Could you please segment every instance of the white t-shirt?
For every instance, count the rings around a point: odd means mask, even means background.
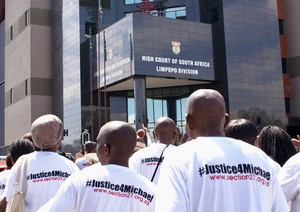
[[[81,171],[74,174],[68,178],[59,190],[54,198],[38,210],[42,212],[74,211],[78,212],[97,211],[116,211],[141,212],[154,211],[154,203],[155,199],[156,185],[152,183],[144,177],[129,169],[129,168],[116,165],[108,165],[102,166],[99,164],[94,164],[94,165],[87,167]]]
[[[25,200],[26,212],[34,212],[40,207],[51,199],[56,193],[61,184],[63,183],[66,178],[76,171],[79,171],[78,167],[71,161],[60,155],[54,152],[38,151],[20,157],[26,157],[28,161],[27,168],[27,180],[25,196]],[[12,196],[14,185],[15,180],[18,167],[21,160],[19,158],[12,168],[12,177],[8,181],[4,193],[8,203]],[[20,180],[21,180],[20,185],[22,185],[22,182],[24,170],[22,167],[21,171]]]
[[[8,178],[9,179],[11,175],[11,173],[13,171],[9,170],[5,170],[1,172],[0,173],[0,195],[2,195],[6,186]]]
[[[97,154],[95,153],[89,153],[87,154],[82,157],[78,158],[75,162],[75,163],[80,170],[97,162],[99,162],[98,157],[97,159]]]
[[[175,146],[171,145],[167,146],[166,144],[159,143],[155,143],[150,146],[142,149],[133,154],[129,160],[129,168],[144,176],[148,179],[151,180],[152,177],[157,166],[157,163],[161,155],[162,151],[166,148],[163,155],[162,160],[162,162],[165,156],[171,149],[176,148]],[[153,183],[157,184],[158,176],[159,176],[161,163],[158,167],[157,171],[153,180]]]
[[[276,170],[270,158],[262,151],[256,147],[239,140],[225,137],[200,137],[195,140],[190,141],[178,147],[168,154],[162,164],[158,186],[155,211],[160,212],[170,211],[183,212],[189,211],[226,212],[240,211],[247,212],[259,211],[278,212],[289,212],[288,206],[281,188],[276,177]]]
[[[291,157],[283,166],[279,172],[277,176],[284,193],[287,201],[292,203],[291,204],[291,210],[292,212],[296,212],[300,211],[300,153],[297,153],[297,154]]]

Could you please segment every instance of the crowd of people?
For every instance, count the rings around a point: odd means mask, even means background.
[[[7,170],[0,173],[0,212],[9,207],[16,191],[22,191],[24,196],[26,212],[89,211],[126,211],[133,212],[156,211],[208,211],[213,212],[222,211],[229,212],[236,211],[251,212],[255,211],[292,212],[300,211],[300,155],[297,150],[300,146],[299,137],[292,139],[285,130],[277,126],[266,126],[259,132],[254,124],[245,119],[230,119],[226,111],[224,98],[218,91],[210,89],[199,89],[188,97],[186,108],[186,131],[181,133],[175,122],[170,117],[161,117],[156,122],[151,136],[150,131],[145,127],[136,131],[131,125],[122,121],[111,121],[102,126],[95,142],[89,141],[83,145],[83,151],[74,157],[63,154],[59,150],[62,140],[63,123],[56,115],[48,114],[37,118],[32,124],[30,132],[12,143],[7,160]]]

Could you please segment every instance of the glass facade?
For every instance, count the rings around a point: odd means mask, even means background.
[[[78,1],[66,0],[63,5],[62,29],[63,33],[63,101],[63,116],[64,126],[65,130],[68,130],[68,136],[64,136],[64,144],[63,148],[69,152],[73,152],[68,148],[74,148],[78,150],[80,149],[80,138],[82,129],[81,122],[81,111],[82,107],[81,102],[81,86],[80,53],[80,20],[79,5]]]
[[[143,1],[141,0],[125,0],[125,5],[134,4],[140,3]],[[155,0],[149,0],[149,2],[150,2]]]
[[[231,114],[239,116],[243,114],[248,117],[255,116],[255,121],[257,125],[263,125],[269,123],[277,123],[285,124],[285,105],[283,89],[282,69],[280,49],[277,5],[277,1],[259,1],[261,0],[249,1],[244,0],[237,2],[232,0],[230,1],[223,1],[223,18],[224,24],[227,71],[228,98],[230,111]]]
[[[151,89],[147,89],[146,92],[147,100],[146,98],[147,112],[147,123],[143,123],[152,133],[156,120],[161,117],[166,116],[173,118],[180,129],[181,133],[184,132],[185,126],[185,108],[188,95],[195,90],[204,87],[200,85],[196,86],[191,86],[163,88]],[[125,121],[135,127],[135,117],[134,104],[135,106],[134,91],[126,91],[122,92],[118,91],[118,92],[109,92],[110,106],[110,120],[120,120]]]
[[[96,69],[96,56],[97,58],[95,36],[98,30],[98,1],[82,0],[78,1],[68,0],[63,3],[62,8],[63,12],[62,23],[63,39],[62,37],[63,47],[63,118],[65,131],[64,136],[63,150],[73,153],[78,152],[81,148],[81,134],[86,128],[91,135],[91,139],[96,139],[98,127],[97,113],[98,109],[97,102],[97,91],[93,91],[93,86],[96,87],[91,80]]]
[[[126,82],[132,75],[156,77],[157,82],[164,78],[178,80],[172,75],[159,75],[155,63],[151,62],[151,56],[157,57],[173,58],[175,53],[171,45],[166,54],[163,46],[170,43],[169,39],[177,41],[182,39],[180,51],[188,58],[194,61],[196,56],[212,58],[211,66],[212,72],[204,72],[187,80],[204,80],[207,84],[189,85],[174,85],[167,87],[146,87],[146,96],[147,126],[151,131],[155,122],[160,116],[168,116],[173,118],[182,132],[185,128],[185,108],[187,97],[195,90],[201,88],[210,88],[217,89],[224,95],[228,112],[232,117],[247,118],[259,125],[268,124],[285,124],[285,103],[283,94],[282,69],[279,41],[279,28],[276,1],[253,1],[193,0],[189,1],[181,0],[167,1],[165,15],[168,19],[162,19],[158,24],[155,18],[139,18],[135,21],[136,27],[132,26],[130,18],[122,19],[126,14],[136,10],[136,5],[140,0],[111,1],[104,10],[101,25],[100,44],[96,45],[96,38],[91,30],[97,31],[97,8],[96,1],[84,0],[77,2],[69,0],[63,3],[63,77],[64,94],[63,99],[64,123],[69,135],[64,138],[67,143],[77,147],[80,142],[80,135],[83,129],[88,129],[94,139],[97,135],[99,127],[105,122],[111,120],[120,120],[127,121],[131,124],[135,125],[135,100],[133,86],[114,90],[113,86]],[[94,58],[100,57],[100,69],[103,75],[104,65],[111,70],[111,77],[117,77],[109,82],[103,88],[104,76],[97,78],[98,72]],[[116,68],[124,65],[121,69],[126,75],[121,76]],[[113,29],[109,28],[114,22],[118,27]],[[102,90],[100,100],[98,90],[99,86]],[[104,29],[106,38],[105,43],[103,33]],[[185,29],[186,33],[182,32],[178,29]],[[184,19],[185,21],[172,19]],[[107,85],[108,91],[104,91]]]

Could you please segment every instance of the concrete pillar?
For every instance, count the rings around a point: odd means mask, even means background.
[[[134,80],[134,90],[135,108],[135,125],[136,129],[138,129],[142,128],[142,124],[146,125],[147,118],[146,107],[146,81],[145,77],[135,77]]]

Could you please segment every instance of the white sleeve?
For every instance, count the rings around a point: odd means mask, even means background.
[[[285,165],[287,166],[283,166],[277,175],[279,183],[280,184],[287,201],[291,201],[294,199],[295,199],[299,192],[298,188],[300,176],[300,172],[299,171],[295,171],[295,166],[291,165]]]
[[[173,212],[171,211],[178,212],[183,212],[188,211],[188,200],[187,189],[186,184],[184,180],[184,170],[180,170],[180,168],[174,166],[178,166],[174,160],[174,154],[168,154],[161,166],[159,180],[158,178],[157,193],[155,208],[155,212],[166,212],[164,211]]]
[[[82,158],[78,158],[75,162],[75,164],[81,171],[83,169],[82,165],[83,161]]]
[[[276,176],[275,176],[272,183],[273,191],[273,197],[272,212],[289,212],[290,210],[281,187]]]
[[[75,186],[73,182],[72,183],[72,178],[74,178],[74,174],[65,180],[65,181],[61,186],[55,196],[38,210],[37,212],[49,212],[66,211],[70,211],[70,212],[75,210],[75,208],[77,197],[77,191]]]
[[[132,155],[129,159],[129,168],[134,171],[138,173],[140,173],[140,157],[138,157],[138,156],[136,153]]]

